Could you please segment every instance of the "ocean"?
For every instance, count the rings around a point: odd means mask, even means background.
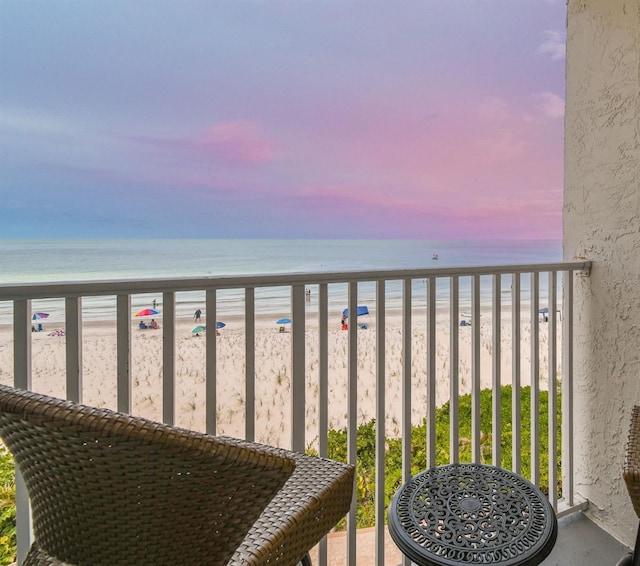
[[[562,249],[560,240],[475,241],[375,240],[136,240],[0,240],[0,284],[151,278],[354,271],[376,269],[406,269],[557,262],[562,260]],[[290,311],[288,290],[257,289],[256,294],[256,313],[287,317]],[[83,299],[83,318],[88,321],[114,319],[115,297],[97,297]],[[219,291],[218,316],[242,314],[244,293],[239,290]],[[177,294],[177,316],[190,316],[196,308],[203,308],[204,294],[199,292]],[[49,324],[64,322],[64,307],[60,299],[33,300],[32,310],[50,312]],[[346,285],[330,285],[330,308],[342,309],[346,300]],[[390,307],[398,306],[401,295],[400,283],[389,282],[386,298]],[[361,283],[359,287],[359,303],[373,302],[375,297],[373,284]],[[132,299],[133,310],[150,306],[153,300],[160,302],[161,296],[136,295]],[[11,323],[12,303],[0,302],[0,324]],[[445,280],[438,285],[438,301],[448,301],[448,286]],[[462,309],[469,294],[469,283],[464,278],[460,286]],[[425,295],[416,281],[414,292],[418,301]],[[490,296],[490,282],[482,286],[482,297]],[[523,293],[527,292],[528,282],[526,276],[523,280]],[[545,283],[541,280],[541,295],[546,296]],[[315,290],[311,285],[312,298]]]

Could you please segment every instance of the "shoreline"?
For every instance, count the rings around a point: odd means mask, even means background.
[[[276,315],[263,313],[255,313],[255,328],[278,327],[275,320],[284,317],[290,317],[289,314]],[[115,309],[112,317],[96,320],[82,320],[82,329],[115,327],[116,323]],[[201,322],[196,322],[192,316],[177,316],[175,320],[176,328],[186,326],[206,325],[206,314],[203,310]],[[42,324],[44,333],[64,327],[64,321],[48,318],[37,321],[32,321],[32,325]],[[243,327],[245,319],[244,314],[219,315],[218,320],[222,319],[226,326]],[[137,318],[132,315],[131,322],[132,329],[136,330],[141,319],[148,322],[154,317],[162,329],[163,317],[161,310],[158,315]],[[412,321],[426,321],[427,311],[426,307],[421,306],[411,309]],[[394,307],[385,308],[385,317],[387,321],[402,318],[402,307]],[[370,314],[357,318],[361,321],[365,322],[370,328],[374,328],[376,323],[375,308],[369,307]],[[318,310],[306,311],[305,325],[313,327],[318,325]],[[450,308],[446,306],[436,306],[436,319],[441,320],[450,318]],[[481,320],[492,322],[492,306],[481,306],[480,311]],[[527,319],[532,315],[530,303],[521,302],[521,320]],[[510,320],[512,311],[511,304],[502,304],[501,309],[501,320]],[[337,310],[328,311],[329,328],[331,329],[333,320],[339,321],[342,313]],[[471,308],[466,306],[458,309],[458,319],[472,319],[469,315]],[[0,332],[10,330],[14,327],[12,322],[0,323]],[[562,306],[559,302],[557,315],[560,322]],[[542,325],[542,313],[538,313]]]

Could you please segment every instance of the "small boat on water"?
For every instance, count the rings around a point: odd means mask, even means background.
[[[432,260],[438,260],[439,258],[438,254],[436,253],[434,253],[432,257]]]

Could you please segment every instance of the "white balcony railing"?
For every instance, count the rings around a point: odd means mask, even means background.
[[[181,424],[183,418],[177,409],[176,370],[179,363],[176,346],[181,294],[201,293],[210,325],[226,312],[225,294],[229,290],[241,297],[244,379],[241,406],[242,429],[230,432],[250,440],[265,440],[259,435],[271,417],[258,409],[262,396],[255,388],[260,369],[256,351],[257,321],[265,312],[265,303],[255,298],[264,289],[290,296],[291,331],[286,334],[282,348],[291,354],[283,373],[290,376],[288,396],[275,395],[271,403],[286,403],[288,439],[274,440],[300,452],[312,445],[322,457],[328,454],[328,429],[346,427],[348,462],[356,464],[358,424],[376,419],[375,548],[369,550],[378,565],[385,562],[385,445],[389,435],[402,439],[402,477],[405,482],[412,474],[411,426],[425,422],[426,461],[417,464],[424,468],[436,465],[436,407],[449,400],[449,461],[460,460],[459,395],[471,392],[471,438],[463,440],[470,445],[473,462],[486,458],[486,439],[481,437],[480,390],[487,382],[492,390],[490,463],[505,466],[501,441],[501,385],[511,385],[512,423],[520,423],[523,379],[531,385],[531,443],[530,480],[540,483],[540,391],[561,392],[563,421],[557,423],[557,395],[548,395],[548,486],[559,486],[557,434],[562,434],[561,490],[549,489],[549,499],[557,511],[575,508],[572,459],[573,339],[573,290],[575,274],[588,274],[589,262],[568,262],[547,264],[256,276],[187,278],[13,285],[0,285],[0,306],[12,310],[13,367],[1,375],[12,374],[14,386],[32,390],[32,301],[58,300],[66,329],[64,383],[59,386],[70,400],[84,401],[83,333],[85,306],[94,298],[113,298],[116,397],[113,409],[139,414],[133,402],[132,339],[135,328],[132,316],[139,297],[162,293],[161,419],[168,424]],[[221,345],[211,330],[204,339],[204,431],[229,434],[220,421],[227,402],[217,361]],[[335,351],[329,337],[335,334],[338,317],[345,305],[353,314],[360,303],[369,303],[372,320],[367,331],[352,323],[342,337],[348,355],[339,373],[331,359]],[[24,558],[30,542],[29,511],[24,486],[18,478],[17,494],[19,562]],[[366,331],[374,351],[373,380],[362,393],[361,340]],[[357,564],[356,501],[347,518],[345,564]],[[335,417],[330,388],[338,372],[344,381],[346,418]],[[522,474],[522,437],[518,426],[512,427],[510,468]],[[326,541],[319,546],[318,564],[327,565],[328,555]],[[462,312],[472,321],[470,327],[460,327]],[[460,356],[462,343],[469,345],[468,354]],[[313,303],[307,301],[306,290],[313,289]],[[552,314],[540,320],[542,306]],[[444,351],[446,364],[438,363]],[[397,320],[397,327],[387,322]]]

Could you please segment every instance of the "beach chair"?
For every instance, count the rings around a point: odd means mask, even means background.
[[[627,444],[623,471],[623,475],[632,504],[636,514],[640,519],[640,406],[634,406],[632,410],[632,414]],[[640,566],[640,525],[639,523],[634,551],[621,559],[616,566]]]
[[[217,565],[308,564],[308,552],[349,509],[353,492],[354,468],[334,461],[231,438],[207,435],[104,409],[99,409],[0,385],[0,434],[11,451],[26,485],[32,505],[34,539],[23,565],[155,565],[198,564]]]

